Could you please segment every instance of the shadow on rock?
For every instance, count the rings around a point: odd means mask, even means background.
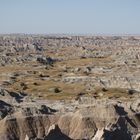
[[[46,106],[47,105],[42,105],[40,109],[40,112],[43,114],[52,114],[58,111],[56,110],[51,108]]]
[[[20,103],[21,101],[22,103],[22,99],[26,96],[28,95],[24,93],[9,92],[10,96],[16,99],[16,101]]]
[[[49,134],[45,137],[45,140],[73,140],[61,132],[60,128],[59,128],[57,124],[54,129],[50,130]]]

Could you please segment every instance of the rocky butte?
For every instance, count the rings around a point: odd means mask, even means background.
[[[0,35],[0,140],[139,140],[140,138],[140,37],[136,36],[60,36],[38,35]]]

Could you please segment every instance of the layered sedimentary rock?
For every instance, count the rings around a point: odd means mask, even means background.
[[[15,64],[20,64],[27,65],[28,62],[33,63],[37,61],[42,63],[45,65],[52,65],[52,61],[55,62],[60,61],[80,59],[84,59],[93,58],[93,62],[92,61],[86,67],[66,68],[66,71],[75,73],[77,76],[69,77],[64,75],[62,80],[67,81],[74,82],[79,81],[91,81],[100,86],[105,86],[109,88],[117,87],[130,89],[132,88],[139,91],[140,90],[139,79],[140,75],[139,74],[140,63],[139,59],[140,55],[140,37],[105,37],[83,36],[48,36],[42,35],[38,36],[32,35],[6,35],[4,36],[0,36],[0,65],[4,66],[10,64],[14,65]],[[77,75],[78,73],[91,74],[91,76],[87,77],[78,77]],[[98,64],[94,62],[95,58],[104,60],[104,62]]]
[[[74,139],[72,140],[83,139],[88,139],[92,140],[99,139],[112,140],[116,139],[117,140],[122,139],[124,140],[139,139],[140,124],[139,120],[140,118],[139,111],[139,107],[140,101],[130,100],[132,101],[122,102],[117,100],[105,99],[99,99],[97,100],[93,98],[91,103],[90,100],[92,99],[88,97],[82,97],[76,101],[71,101],[71,103],[67,102],[64,103],[60,101],[56,102],[57,101],[49,101],[41,102],[38,100],[34,100],[34,102],[30,102],[22,101],[21,103],[9,104],[4,103],[4,101],[1,101],[1,107],[4,106],[4,108],[10,107],[12,111],[7,111],[7,114],[1,118],[0,123],[1,128],[0,129],[0,139],[7,140],[19,140],[32,139],[53,140],[61,139],[67,140]]]
[[[58,36],[36,35],[4,35],[0,37],[0,86],[4,88],[0,88],[0,140],[79,140],[83,139],[88,140],[136,140],[140,139],[140,102],[139,98],[140,88],[140,37],[105,37],[71,36]]]
[[[2,55],[0,59],[4,62],[2,63],[7,63],[25,61],[32,61],[30,60],[37,58],[32,54],[42,54],[43,51],[53,52],[53,57],[57,58],[58,59],[68,59],[72,58],[72,59],[80,57],[97,57],[97,58],[110,56],[110,55],[114,57],[118,57],[124,61],[130,58],[137,59],[139,58],[140,53],[139,49],[140,43],[140,38],[138,37],[105,37],[75,36],[42,36],[20,35],[7,35],[0,37],[0,51]],[[22,53],[22,56],[18,56],[20,52],[27,52],[24,54]],[[18,55],[16,57],[12,58],[16,54]]]

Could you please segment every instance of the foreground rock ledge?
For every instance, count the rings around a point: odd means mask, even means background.
[[[79,140],[83,139],[92,140],[133,140],[131,139],[138,140],[140,137],[140,112],[139,114],[140,108],[140,99],[134,99],[124,102],[118,100],[104,99],[96,99],[89,97],[82,97],[77,101],[74,100],[70,101],[49,101],[45,100],[45,101],[34,100],[34,102],[30,102],[23,99],[21,102],[16,102],[14,104],[10,104],[5,102],[5,96],[0,102],[1,103],[0,110],[1,119],[0,122],[0,140],[72,140]],[[13,97],[9,91],[3,89],[0,95],[3,96],[5,92],[9,100],[13,100],[12,97],[16,100],[16,97]],[[87,103],[88,99],[91,102]],[[21,97],[20,93],[17,94]]]

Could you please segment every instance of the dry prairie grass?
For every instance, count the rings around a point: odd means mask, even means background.
[[[17,65],[1,67],[0,70],[0,74],[5,73],[10,74],[18,72],[25,73],[27,73],[23,76],[17,76],[15,82],[11,85],[7,86],[8,89],[16,91],[23,91],[23,87],[22,88],[21,83],[25,83],[26,87],[23,92],[25,92],[34,96],[40,96],[44,98],[51,99],[69,99],[77,97],[77,95],[81,92],[85,92],[85,85],[80,83],[73,83],[75,84],[61,82],[61,77],[58,76],[62,74],[63,74],[62,67],[66,65],[67,67],[71,67],[73,68],[79,66],[84,66],[93,64],[102,66],[103,64],[106,65],[111,65],[109,64],[112,60],[109,58],[94,58],[80,59],[79,57],[79,59],[63,61],[56,62],[53,67],[49,69],[45,69],[45,66],[41,66],[39,63],[35,62],[29,62],[25,64],[27,65],[21,64],[23,65]],[[104,92],[103,93],[103,97],[110,97],[108,98],[114,97],[118,97],[125,96],[126,98],[127,94],[126,89],[109,89],[106,91],[101,91],[103,90],[99,87],[100,88],[96,88],[96,94],[94,93],[90,93],[92,96],[97,95],[98,97],[98,93]],[[61,89],[61,93],[53,93],[48,90],[50,88],[54,88],[52,87],[57,87]],[[48,80],[43,80],[40,76],[40,74],[44,76],[48,76],[51,78]],[[60,80],[56,81],[54,80],[55,78]],[[31,71],[31,73],[28,72]],[[35,73],[32,72],[34,71]]]

